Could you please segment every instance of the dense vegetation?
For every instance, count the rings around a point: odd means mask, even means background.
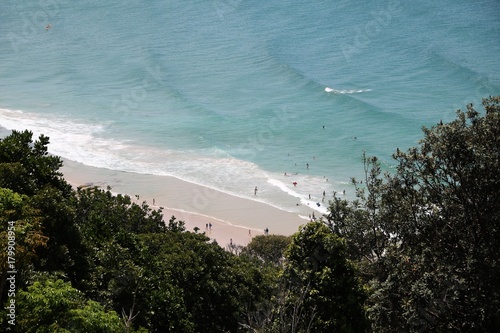
[[[172,218],[165,224],[161,210],[153,210],[145,203],[135,203],[128,196],[114,195],[107,189],[92,187],[73,190],[60,175],[61,159],[47,153],[48,137],[42,136],[34,140],[30,131],[15,132],[0,141],[0,241],[1,245],[0,326],[2,331],[33,332],[371,332],[500,332],[499,228],[500,220],[500,96],[484,100],[485,114],[481,115],[471,105],[452,122],[424,129],[425,136],[417,148],[394,153],[397,166],[393,172],[383,174],[377,158],[363,156],[366,174],[362,181],[352,180],[359,196],[353,202],[337,198],[331,202],[329,214],[319,222],[306,223],[294,236],[257,236],[246,248],[230,247],[228,252],[203,234],[186,231],[183,222]]]

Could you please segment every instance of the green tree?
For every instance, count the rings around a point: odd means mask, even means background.
[[[236,266],[242,268],[241,274],[238,276],[251,277],[252,283],[246,283],[247,288],[247,297],[240,298],[244,308],[242,326],[246,328],[250,331],[265,331],[272,330],[272,324],[274,319],[277,301],[283,293],[279,277],[282,272],[284,259],[284,253],[291,241],[291,237],[279,235],[261,235],[253,238],[251,242],[242,250],[239,256],[240,263]]]
[[[80,332],[113,333],[124,332],[125,328],[123,323],[114,311],[106,311],[100,304],[90,300],[86,300],[81,292],[71,286],[69,282],[48,278],[43,281],[38,281],[24,290],[19,292],[16,302],[17,306],[16,329],[25,333]]]
[[[35,269],[55,272],[59,270],[66,272],[74,284],[83,279],[87,268],[86,253],[81,241],[80,232],[75,225],[74,205],[75,201],[74,193],[59,171],[63,161],[58,157],[49,155],[48,150],[49,138],[42,135],[34,141],[31,131],[13,131],[12,134],[0,140],[0,185],[26,197],[27,206],[36,213],[37,219],[31,222],[37,224],[42,231],[47,243],[42,243],[36,250],[37,256],[33,263]],[[20,235],[19,241],[27,237],[31,234],[27,233]]]
[[[257,260],[246,256],[238,257],[226,251],[203,235],[185,232],[184,222],[171,218],[166,225],[160,211],[152,210],[146,203],[136,204],[126,195],[113,195],[109,189],[87,188],[74,193],[58,171],[62,163],[60,159],[47,154],[48,138],[43,136],[34,143],[31,132],[14,132],[0,142],[0,185],[9,188],[0,188],[0,243],[5,245],[14,234],[16,238],[16,258],[22,271],[29,273],[18,286],[18,328],[27,332],[99,332],[130,331],[145,326],[152,331],[185,332],[237,332],[240,326],[261,328],[270,311],[269,300],[275,273],[263,273]],[[118,325],[116,312],[122,314],[123,324]],[[260,304],[266,304],[265,312],[259,310]],[[70,282],[56,281],[54,275]],[[6,273],[7,265],[2,265],[2,275]],[[4,326],[6,317],[2,316],[0,323]],[[15,231],[8,228],[15,222]],[[115,311],[106,312],[105,307]]]
[[[26,130],[22,132],[13,130],[12,134],[0,140],[0,187],[9,188],[18,193],[23,194],[32,195],[45,186],[49,185],[63,192],[66,197],[71,193],[71,186],[62,178],[62,174],[58,171],[62,164],[62,160],[58,157],[49,155],[48,152],[49,137],[42,135],[34,142],[32,132]]]
[[[107,191],[95,187],[83,189],[79,188],[77,194],[78,200],[76,213],[77,217],[77,223],[85,238],[89,244],[96,244],[113,239],[117,239],[128,234],[133,233],[137,234],[163,232],[167,229],[163,220],[161,210],[153,210],[144,202],[140,205],[133,203],[128,195],[113,195],[108,187]]]
[[[249,255],[254,256],[266,263],[271,263],[276,265],[280,265],[284,257],[284,253],[288,245],[290,244],[291,238],[287,236],[279,235],[259,235],[254,237],[250,243],[243,249],[243,253]]]
[[[140,252],[139,235],[146,233],[163,233],[167,230],[160,211],[151,210],[145,202],[140,205],[132,202],[129,196],[123,195],[113,195],[109,189],[89,188],[78,190],[77,194],[78,200],[76,204],[76,223],[82,235],[82,240],[88,250],[87,256],[89,263],[89,277],[84,281],[85,285],[81,289],[94,299],[113,307],[120,312],[122,307],[127,311],[132,310],[138,284],[142,277],[142,269],[138,262]]]
[[[356,188],[356,192],[358,199],[351,202],[337,197],[330,201],[329,212],[326,218],[326,222],[331,229],[337,234],[346,239],[348,254],[349,258],[358,262],[365,262],[372,263],[382,257],[389,239],[391,238],[389,229],[385,227],[385,221],[379,214],[383,191],[385,186],[380,177],[381,173],[380,163],[376,157],[368,157],[364,152],[361,159],[364,166],[364,184],[352,178],[352,182]],[[365,271],[364,274],[369,273]]]
[[[147,234],[141,235],[141,259],[140,266],[144,268],[143,278],[138,290],[138,310],[145,315],[137,320],[144,326],[153,331],[162,330],[168,332],[217,332],[228,331],[235,332],[238,326],[238,319],[242,309],[239,300],[241,289],[237,286],[236,271],[233,260],[233,256],[215,243],[207,243],[208,238],[203,235],[186,232],[169,232],[162,234]]]
[[[46,186],[30,197],[30,202],[32,206],[40,212],[40,221],[42,226],[43,234],[48,238],[47,246],[37,249],[38,260],[33,263],[36,270],[51,272],[63,271],[75,286],[80,287],[80,283],[87,277],[89,267],[88,256],[88,250],[83,242],[81,231],[76,223],[77,217],[75,213],[75,200],[74,196],[66,197],[62,192],[51,186]]]
[[[264,263],[260,259],[244,254],[237,256],[233,256],[235,273],[235,283],[237,286],[239,303],[241,304],[242,310],[239,321],[240,328],[245,331],[254,332],[264,332],[269,326],[273,319],[273,312],[275,304],[274,298],[278,293],[279,287],[278,278],[282,268],[273,264]]]
[[[285,254],[286,258],[285,268],[282,277],[285,286],[283,302],[279,315],[280,331],[287,332],[364,332],[368,327],[363,308],[365,296],[356,277],[354,266],[346,259],[346,248],[343,240],[322,223],[318,222],[311,222],[301,227],[298,233],[294,234],[290,245]]]
[[[367,179],[375,185],[359,191],[359,202],[350,204],[335,202],[330,208],[329,225],[361,254],[368,258],[365,262],[371,281],[371,296],[367,303],[374,330],[380,332],[421,332],[426,330],[436,332],[495,332],[500,330],[500,282],[497,277],[500,273],[498,249],[500,245],[500,174],[500,97],[491,97],[483,101],[486,114],[482,115],[469,104],[466,112],[458,111],[455,121],[423,129],[425,135],[419,146],[404,152],[398,149],[394,156],[397,162],[396,172],[380,177],[378,162],[370,167],[374,171]],[[383,235],[382,242],[369,243],[368,249],[361,246],[362,238],[369,233]],[[371,207],[370,201],[377,203]]]

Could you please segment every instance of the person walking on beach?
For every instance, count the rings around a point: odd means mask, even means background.
[[[255,186],[254,193],[254,195],[256,195],[258,190],[257,187],[258,186]]]

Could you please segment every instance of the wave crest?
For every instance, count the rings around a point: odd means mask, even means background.
[[[372,89],[358,89],[340,90],[334,89],[330,87],[327,87],[323,90],[326,92],[336,94],[351,94],[367,92],[372,91]]]

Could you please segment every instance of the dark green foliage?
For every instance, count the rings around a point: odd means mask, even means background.
[[[256,265],[230,254],[204,236],[185,232],[184,223],[172,217],[166,227],[161,211],[152,211],[146,203],[139,205],[132,202],[128,196],[116,195],[96,188],[80,189],[75,194],[60,176],[58,169],[61,165],[61,159],[47,155],[48,138],[42,136],[39,141],[32,142],[30,132],[15,132],[0,142],[0,184],[11,189],[0,188],[0,216],[2,223],[2,244],[8,242],[8,221],[16,221],[16,245],[19,273],[18,324],[24,331],[43,332],[69,331],[102,332],[131,331],[143,324],[152,332],[165,332],[236,331],[245,311],[255,310],[254,302],[260,301],[262,294],[257,286],[263,279]],[[33,282],[31,277],[39,276],[39,272],[53,272],[70,281],[73,287],[67,282],[47,280]],[[99,303],[91,301],[87,297],[113,308],[124,315],[124,324],[115,325],[118,318],[115,313],[107,314]],[[30,273],[21,282],[21,270]],[[2,268],[2,282],[7,269],[5,264]],[[6,316],[2,316],[1,322],[4,328]]]
[[[284,256],[284,253],[291,240],[291,238],[287,236],[279,235],[257,235],[252,240],[243,251],[243,253],[248,255],[255,256],[261,260],[266,263],[271,263],[277,265],[281,264]]]
[[[242,311],[239,324],[242,331],[258,331],[264,331],[268,327],[272,320],[273,314],[273,309],[275,305],[274,298],[278,289],[278,278],[280,270],[277,266],[267,264],[253,257],[242,255],[238,257],[233,257],[236,272],[235,276],[238,287],[238,299],[242,307]]]
[[[16,328],[18,332],[33,333],[74,332],[113,333],[124,332],[124,326],[117,314],[113,311],[107,311],[98,303],[88,300],[86,301],[83,294],[74,288],[68,283],[61,280],[54,280],[49,278],[33,284],[23,291],[20,291],[17,300]]]
[[[154,331],[175,332],[211,332],[236,331],[241,310],[240,298],[242,289],[248,281],[237,271],[235,258],[215,243],[207,243],[208,239],[204,236],[192,233],[169,232],[165,234],[150,234],[141,236],[141,265],[144,269],[143,278],[138,291],[138,295],[148,295],[147,300],[139,296],[138,301],[139,306],[145,314],[144,318],[146,326]]]
[[[91,243],[96,243],[120,237],[124,234],[131,233],[137,234],[146,233],[164,232],[166,229],[161,210],[157,211],[152,211],[144,201],[141,205],[132,202],[129,196],[125,195],[113,195],[109,189],[105,191],[95,187],[92,188],[78,189],[78,204],[76,213],[78,217],[78,224],[86,240]]]
[[[48,186],[40,190],[29,199],[35,209],[44,213],[40,219],[44,235],[48,237],[47,246],[37,250],[38,255],[38,259],[35,263],[35,269],[49,272],[64,271],[73,283],[77,283],[85,277],[88,271],[87,249],[83,243],[82,236],[76,223],[77,217],[75,214],[74,201],[74,197],[66,198],[62,192],[52,187]]]
[[[7,137],[0,140],[0,187],[10,188],[17,193],[31,195],[48,185],[61,191],[65,197],[71,192],[71,188],[64,180],[61,173],[57,170],[62,166],[62,160],[58,157],[48,155],[47,148],[49,141],[48,137],[41,135],[37,141],[32,140],[33,133],[27,130],[22,132],[14,131]]]
[[[177,221],[174,215],[170,219],[168,224],[166,228],[167,230],[175,232],[183,232],[185,231],[184,222],[182,221]],[[196,229],[195,232],[196,233],[197,233]]]
[[[254,284],[263,280],[259,271],[250,264],[242,265],[243,260],[225,251],[215,243],[208,243],[208,238],[202,234],[185,232],[184,223],[172,217],[166,226],[159,211],[151,211],[145,203],[140,206],[131,202],[128,196],[114,195],[109,191],[103,191],[96,188],[89,188],[78,192],[79,201],[77,211],[79,225],[88,248],[91,261],[90,277],[85,288],[89,296],[115,309],[132,315],[134,327],[143,326],[154,332],[167,332],[236,331],[245,309],[253,310],[261,294]]]
[[[88,278],[82,281],[82,289],[94,299],[113,307],[119,312],[123,309],[130,310],[134,307],[136,292],[143,275],[144,268],[137,264],[138,259],[141,249],[138,235],[145,233],[164,233],[166,229],[161,212],[151,210],[145,202],[140,205],[132,202],[129,196],[113,195],[109,189],[105,191],[94,187],[85,189],[78,189],[78,201],[76,207],[77,223],[88,252],[88,260],[90,265]]]
[[[44,236],[47,240],[47,246],[40,246],[33,251],[37,254],[37,260],[33,263],[36,269],[48,271],[64,270],[75,283],[83,277],[87,268],[84,248],[81,241],[79,232],[75,225],[75,220],[73,204],[75,199],[70,185],[63,179],[59,169],[62,165],[61,158],[48,155],[47,145],[49,144],[49,138],[42,135],[34,142],[30,131],[21,132],[13,131],[12,134],[0,140],[0,185],[20,194],[27,195],[26,202],[32,212],[31,215],[39,215],[33,223],[39,223]]]
[[[381,177],[377,159],[365,159],[368,170],[364,191],[360,188],[360,201],[350,204],[336,200],[330,208],[329,224],[338,234],[347,239],[351,255],[363,269],[366,282],[370,284],[372,295],[367,303],[374,330],[378,332],[421,332],[425,331],[440,332],[495,332],[500,330],[500,282],[499,278],[500,218],[500,98],[496,97],[483,101],[487,113],[482,117],[470,104],[465,112],[458,112],[456,120],[448,124],[439,124],[429,129],[423,128],[425,136],[419,147],[403,152],[398,150],[394,156],[398,164],[396,173]]]
[[[346,258],[345,242],[320,222],[312,222],[301,227],[299,232],[292,237],[292,241],[285,254],[286,258],[286,263],[282,278],[283,282],[287,287],[284,303],[281,315],[281,331],[294,332],[364,332],[368,327],[363,308],[365,296],[356,277],[354,267]]]

